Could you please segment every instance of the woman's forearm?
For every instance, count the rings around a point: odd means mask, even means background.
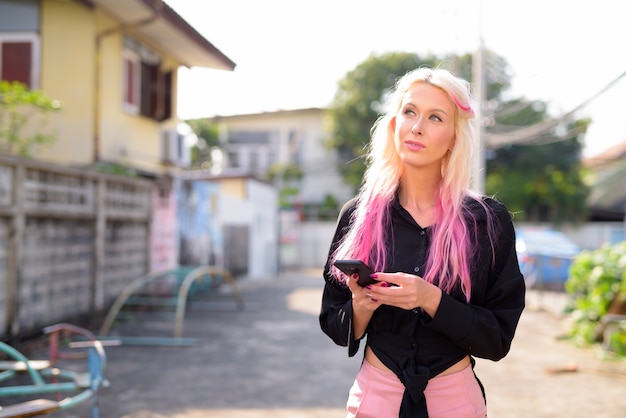
[[[353,304],[353,316],[354,336],[355,340],[361,339],[365,333],[365,331],[373,314],[373,311],[369,310],[360,309]]]

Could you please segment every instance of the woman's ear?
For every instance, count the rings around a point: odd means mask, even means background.
[[[394,115],[390,120],[389,125],[392,132],[395,132],[396,122],[396,116]]]

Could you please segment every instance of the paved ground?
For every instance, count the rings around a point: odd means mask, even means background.
[[[204,304],[188,311],[185,321],[184,336],[197,339],[197,344],[183,347],[126,345],[107,348],[110,388],[103,390],[100,398],[101,418],[340,418],[345,416],[344,407],[348,391],[360,362],[360,357],[349,359],[344,348],[335,346],[320,330],[317,320],[322,284],[320,272],[290,272],[270,280],[241,280],[239,285],[247,306],[239,311],[227,288],[203,300]],[[516,340],[508,357],[500,362],[479,361],[476,371],[486,386],[490,418],[545,417],[622,418],[626,409],[626,362],[617,363],[601,359],[595,351],[576,348],[561,338],[567,329],[567,319],[558,314],[563,305],[563,299],[552,294],[530,292],[527,308],[522,317]],[[172,322],[145,324],[141,332],[160,331],[162,336],[171,337]],[[90,416],[87,408],[47,416],[69,418]]]

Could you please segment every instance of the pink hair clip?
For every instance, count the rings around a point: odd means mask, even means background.
[[[465,105],[461,103],[458,99],[454,94],[450,93],[450,95],[455,104],[462,110],[471,114],[474,115],[474,112],[470,105],[468,104]]]

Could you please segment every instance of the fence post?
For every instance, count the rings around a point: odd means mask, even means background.
[[[13,336],[17,335],[20,330],[19,316],[20,304],[19,291],[22,273],[23,243],[25,223],[24,203],[25,183],[25,175],[26,169],[22,162],[15,163],[15,167],[12,186],[13,196],[13,210],[12,223],[10,227],[9,240],[7,291],[6,299],[7,307],[7,330],[8,335]]]
[[[96,183],[95,198],[95,219],[94,254],[93,283],[92,287],[93,291],[92,304],[92,308],[98,311],[104,309],[105,300],[103,270],[105,263],[106,223],[106,204],[105,200],[106,188],[106,180],[101,176],[99,176]]]

